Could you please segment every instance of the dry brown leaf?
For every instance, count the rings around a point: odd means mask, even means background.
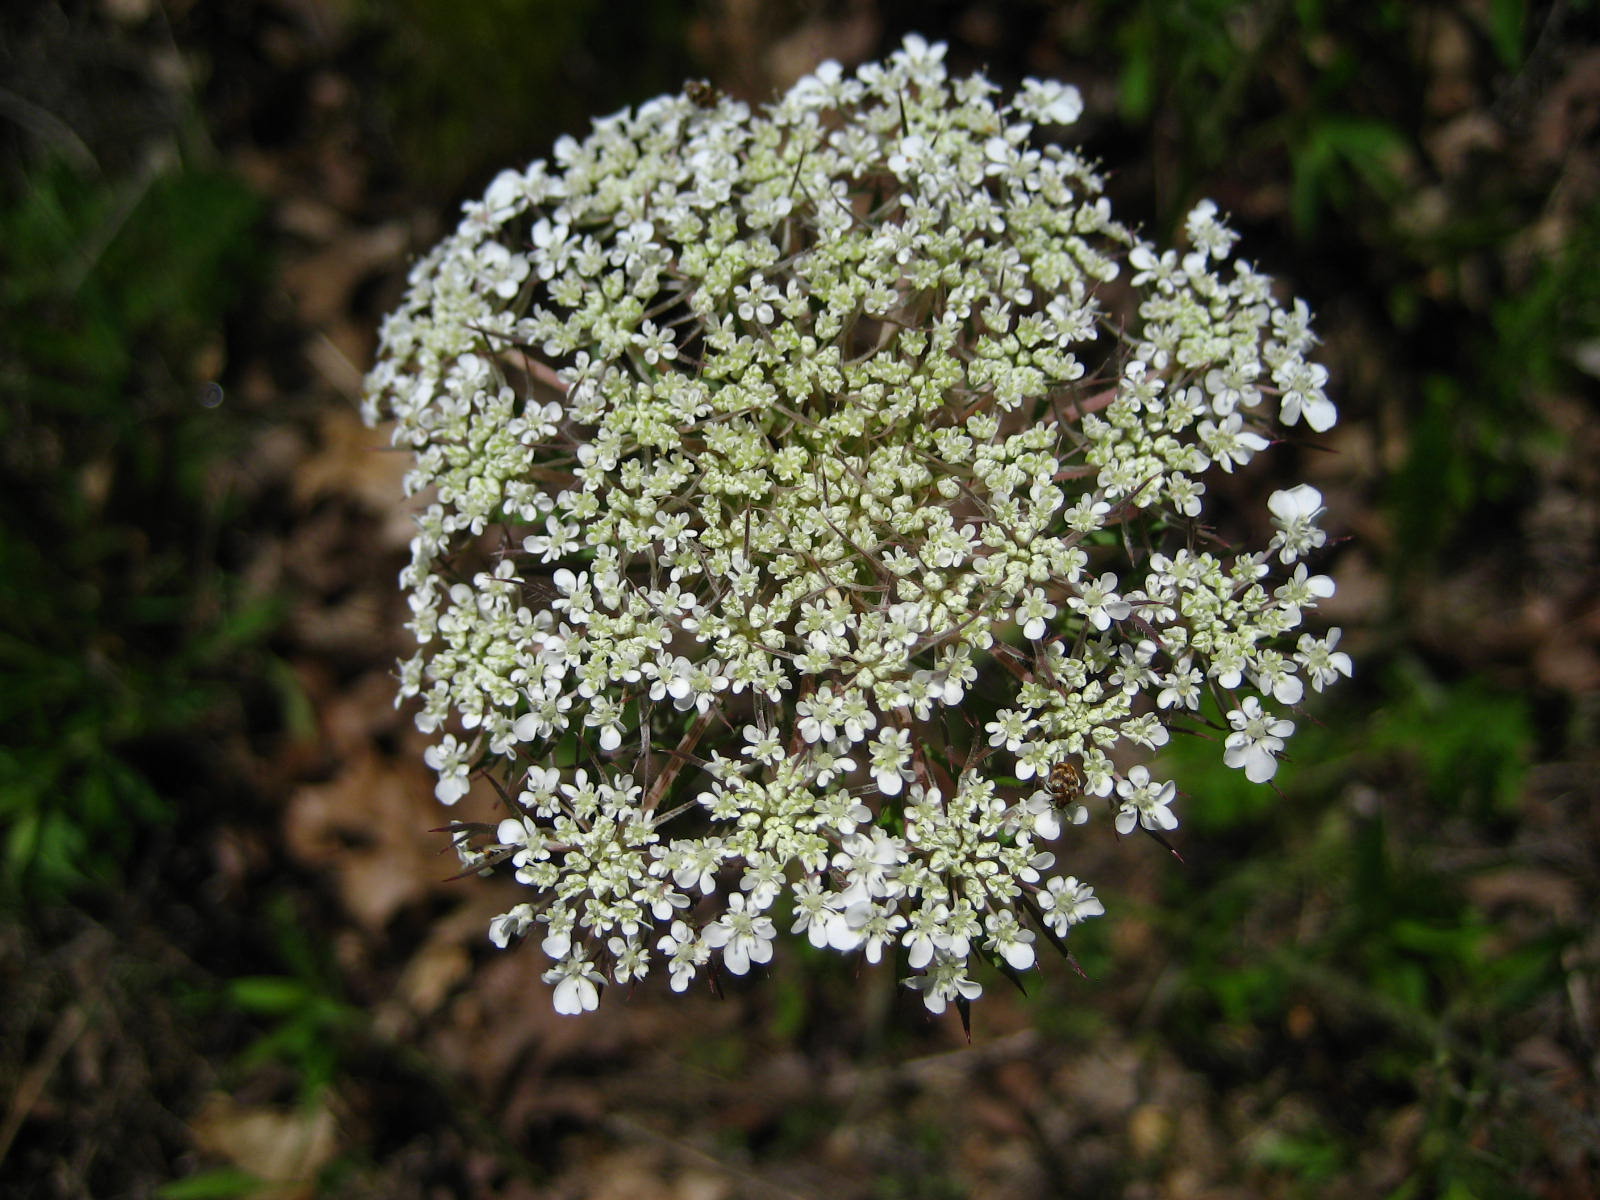
[[[334,407],[322,417],[316,448],[303,456],[294,469],[292,491],[295,505],[303,511],[325,496],[352,501],[366,511],[383,517],[374,536],[368,536],[375,555],[404,549],[415,533],[415,517],[422,510],[423,501],[405,497],[403,483],[410,459],[391,445],[390,426],[368,428],[351,407]]]
[[[339,322],[330,333],[321,333],[311,336],[303,346],[307,359],[318,374],[336,391],[353,401],[359,401],[364,391],[364,375],[357,363],[367,361],[369,348],[366,339],[347,322]]]
[[[316,1195],[316,1175],[339,1152],[337,1127],[333,1114],[323,1107],[285,1109],[268,1106],[242,1105],[226,1094],[217,1093],[209,1097],[189,1126],[197,1147],[205,1153],[223,1160],[275,1186],[252,1194],[260,1200],[295,1200]]]
[[[456,860],[439,856],[439,838],[426,832],[440,823],[431,788],[431,777],[419,764],[390,764],[369,751],[357,754],[330,783],[300,787],[291,798],[285,817],[285,838],[292,853],[307,863],[334,871],[344,905],[360,925],[369,930],[379,930],[400,908],[444,886]]]
[[[300,463],[292,485],[295,504],[303,509],[322,496],[349,497],[378,512],[393,507],[402,495],[402,480],[410,465],[407,455],[390,450],[390,427],[368,428],[353,410],[336,406],[323,415],[320,421],[318,447]]]
[[[343,232],[317,251],[285,268],[281,275],[281,283],[296,301],[298,317],[303,325],[314,329],[335,321],[349,310],[351,298],[356,288],[370,272],[401,262],[411,238],[404,222],[392,221],[374,228]]]
[[[1172,1130],[1172,1117],[1161,1105],[1146,1103],[1134,1109],[1128,1119],[1128,1137],[1131,1151],[1136,1158],[1147,1160],[1157,1158],[1168,1147]]]
[[[307,695],[315,705],[324,746],[340,757],[351,757],[369,751],[374,740],[411,727],[407,715],[394,707],[396,684],[388,670],[373,669],[349,684],[338,686],[325,678],[317,678],[306,684]],[[412,758],[418,755],[405,754],[399,757]]]
[[[1475,875],[1465,882],[1465,892],[1474,905],[1490,912],[1509,906],[1521,906],[1563,922],[1575,921],[1581,905],[1579,890],[1574,880],[1554,871],[1520,866],[1510,866]]]
[[[472,960],[466,948],[458,942],[449,942],[436,939],[430,941],[406,966],[396,990],[396,997],[418,1014],[426,1015],[441,1007],[452,989],[471,974]]]

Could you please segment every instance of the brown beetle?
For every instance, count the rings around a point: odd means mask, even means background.
[[[1081,795],[1083,781],[1081,767],[1075,759],[1069,758],[1052,763],[1046,782],[1046,789],[1058,804],[1065,807],[1077,801]]]
[[[684,89],[685,96],[697,107],[704,109],[714,108],[722,98],[723,93],[707,81],[703,80],[694,80],[686,83]]]

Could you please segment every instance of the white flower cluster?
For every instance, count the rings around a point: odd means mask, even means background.
[[[1167,741],[1169,727],[1215,727],[1227,764],[1268,781],[1294,725],[1275,711],[1351,671],[1337,635],[1286,637],[1334,586],[1299,560],[1322,544],[1320,494],[1303,484],[1268,501],[1277,534],[1261,552],[1218,555],[1203,526],[1208,471],[1238,469],[1296,421],[1322,432],[1334,422],[1303,303],[1280,307],[1263,276],[1229,257],[1235,238],[1207,201],[1187,218],[1187,253],[1162,252],[1113,220],[1091,165],[1037,135],[1082,111],[1075,88],[1030,80],[1003,105],[986,78],[948,79],[940,47],[912,37],[887,61],[848,73],[830,61],[759,112],[701,86],[607,118],[522,172],[504,172],[415,270],[368,381],[367,413],[415,455],[407,490],[429,497],[404,575],[419,652],[402,666],[402,697],[419,699],[440,801],[454,803],[477,772],[495,781],[510,813],[497,827],[459,826],[456,847],[472,869],[508,859],[533,897],[492,922],[495,943],[536,930],[561,1012],[592,1010],[604,982],[626,983],[661,968],[680,991],[705,967],[741,974],[769,959],[780,924],[822,948],[901,956],[930,1011],[978,996],[974,958],[1028,969],[1039,932],[1056,942],[1103,905],[1046,847],[1105,797],[1119,832],[1172,830],[1175,787],[1124,761]]]

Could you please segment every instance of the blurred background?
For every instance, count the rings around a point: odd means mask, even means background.
[[[0,1191],[9,1197],[699,1200],[1108,1197],[1589,1198],[1600,1175],[1595,901],[1600,878],[1600,23],[1593,0],[969,0],[10,0],[0,13]],[[991,978],[967,1040],[954,1013],[931,1019],[895,975],[788,945],[764,977],[678,998],[654,978],[581,1021],[552,1014],[536,949],[493,951],[484,928],[520,891],[507,881],[450,882],[421,741],[391,702],[405,610],[394,582],[412,525],[398,494],[405,463],[353,411],[381,315],[398,300],[408,262],[452,225],[457,204],[591,118],[699,78],[758,102],[830,56],[851,64],[889,52],[912,29],[947,42],[953,71],[1074,81],[1087,101],[1077,136],[1106,169],[1116,214],[1163,242],[1196,199],[1213,197],[1244,235],[1240,250],[1314,307],[1343,420],[1316,450],[1282,448],[1248,482],[1262,497],[1280,477],[1317,483],[1339,542],[1318,562],[1341,589],[1324,613],[1357,661],[1356,678],[1304,712],[1277,794],[1247,784],[1198,742],[1174,750],[1184,863],[1099,821],[1068,852],[1111,910],[1074,936],[1085,977],[1047,960],[1022,994]]]

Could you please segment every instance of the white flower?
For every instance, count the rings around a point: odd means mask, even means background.
[[[816,696],[800,699],[794,707],[801,718],[797,728],[807,743],[832,742],[837,736],[837,710],[832,690],[828,685],[824,685]]]
[[[975,1000],[982,994],[982,986],[966,976],[967,965],[964,957],[960,958],[940,953],[936,956],[925,974],[904,980],[906,986],[923,992],[923,1001],[928,1011],[936,1015],[944,1012],[951,1000]]]
[[[1116,789],[1122,800],[1115,822],[1118,833],[1127,836],[1138,824],[1149,830],[1172,830],[1179,824],[1168,806],[1176,796],[1176,785],[1172,782],[1158,783],[1151,780],[1148,769],[1142,765],[1136,765],[1129,769],[1127,776],[1117,782]]]
[[[700,966],[709,961],[711,948],[697,936],[692,928],[683,920],[674,920],[669,933],[660,938],[657,947],[669,956],[669,976],[671,989],[678,992],[684,991]]]
[[[1008,751],[1014,753],[1020,749],[1028,734],[1028,723],[1025,715],[1018,710],[1007,709],[1001,711],[994,720],[987,723],[984,729],[991,734],[987,743],[992,747],[1003,747]]]
[[[1321,575],[1310,575],[1304,563],[1298,563],[1292,576],[1274,591],[1274,597],[1283,604],[1291,626],[1300,622],[1302,608],[1315,607],[1319,600],[1331,597],[1335,591],[1335,585],[1329,577]]]
[[[487,285],[493,293],[502,299],[509,299],[515,296],[530,269],[527,259],[519,255],[513,255],[502,245],[490,241],[478,250],[475,265],[476,273],[481,282]]]
[[[1260,650],[1257,655],[1251,674],[1251,681],[1257,689],[1271,696],[1281,704],[1294,705],[1302,699],[1304,692],[1303,682],[1293,674],[1293,664],[1276,650]]]
[[[850,907],[844,915],[855,941],[863,950],[864,956],[869,963],[876,964],[881,961],[884,948],[895,940],[897,933],[907,924],[906,919],[889,908],[866,902],[858,902]]]
[[[711,895],[715,889],[715,874],[724,859],[724,846],[720,838],[712,838],[704,841],[676,847],[675,865],[672,870],[673,881],[680,888],[699,890],[703,895]]]
[[[1131,612],[1131,605],[1116,594],[1118,582],[1114,573],[1107,572],[1096,581],[1091,581],[1081,585],[1080,595],[1069,598],[1069,606],[1084,615],[1094,629],[1103,631],[1109,629],[1112,621],[1126,619]]]
[[[1157,705],[1161,708],[1179,708],[1196,709],[1200,701],[1199,685],[1203,677],[1200,671],[1194,668],[1190,656],[1184,655],[1174,666],[1173,670],[1162,678],[1162,688],[1157,695]]]
[[[559,518],[552,516],[545,519],[545,527],[548,532],[544,535],[530,535],[524,539],[523,548],[528,554],[539,554],[541,563],[548,563],[568,556],[576,552],[582,544],[577,535],[580,531],[578,526],[565,524]]]
[[[1294,658],[1305,670],[1315,691],[1321,692],[1328,684],[1335,682],[1341,674],[1347,677],[1352,676],[1353,666],[1348,654],[1334,649],[1341,637],[1342,630],[1336,627],[1330,629],[1324,638],[1318,639],[1309,634],[1301,635]]]
[[[872,746],[870,760],[873,779],[879,790],[886,796],[898,796],[902,790],[904,782],[913,778],[914,774],[906,765],[911,757],[910,734],[906,729],[886,728],[880,731]]]
[[[1034,837],[1047,841],[1057,839],[1061,834],[1061,812],[1055,805],[1053,797],[1047,791],[1035,791],[1017,808],[1016,823],[1030,830]]]
[[[909,64],[920,77],[929,80],[938,78],[940,74],[938,67],[948,50],[944,43],[929,43],[920,34],[910,33],[904,38],[902,50],[895,52],[894,59]]]
[[[1083,103],[1078,88],[1056,82],[1025,78],[1022,84],[1022,90],[1016,101],[1017,110],[1031,120],[1062,125],[1075,123],[1083,112]]]
[[[917,134],[911,134],[900,139],[897,150],[888,157],[887,164],[890,170],[903,178],[912,174],[929,159],[931,147],[925,138]]]
[[[1050,878],[1045,890],[1039,893],[1038,902],[1045,922],[1057,936],[1065,936],[1071,926],[1091,917],[1105,914],[1104,904],[1094,895],[1093,887],[1079,882],[1075,876]]]
[[[1018,971],[1026,970],[1033,966],[1036,957],[1034,948],[1035,934],[1021,927],[1015,913],[1009,910],[1001,910],[990,915],[985,924],[989,935],[985,943],[986,947],[1003,959],[1009,966]]]
[[[867,834],[855,834],[843,839],[841,851],[833,857],[833,867],[846,873],[847,885],[843,894],[847,904],[863,898],[879,898],[897,895],[903,890],[898,882],[899,869],[910,858],[904,840],[875,827]],[[930,803],[937,804],[940,799],[936,788],[927,793]]]
[[[1279,550],[1279,560],[1286,564],[1323,545],[1327,535],[1315,525],[1316,518],[1323,512],[1321,493],[1311,485],[1299,484],[1292,488],[1273,492],[1268,500],[1268,508],[1278,529],[1271,542],[1271,548]]]
[[[770,918],[747,906],[747,896],[736,893],[729,898],[727,910],[721,919],[705,928],[702,936],[706,946],[723,951],[723,963],[733,975],[747,974],[751,963],[761,964],[770,961],[773,952],[771,943],[776,934],[775,926]]]
[[[1226,737],[1224,762],[1231,767],[1244,769],[1250,782],[1261,783],[1270,780],[1275,775],[1278,765],[1276,757],[1284,748],[1284,740],[1293,733],[1295,726],[1289,720],[1277,719],[1263,710],[1258,699],[1252,696],[1245,698],[1240,707],[1226,714],[1234,731]]]
[[[1199,422],[1198,432],[1213,460],[1225,471],[1231,473],[1235,464],[1245,465],[1250,462],[1254,454],[1266,449],[1269,444],[1265,438],[1243,428],[1243,417],[1236,412],[1223,418],[1220,423],[1207,420]]]
[[[1274,380],[1282,390],[1281,403],[1281,418],[1285,425],[1295,424],[1303,415],[1308,426],[1316,432],[1325,432],[1335,424],[1337,419],[1337,409],[1322,391],[1328,377],[1327,369],[1319,364],[1290,359],[1274,371]]]
[[[1050,603],[1042,589],[1034,588],[1028,592],[1018,610],[1018,616],[1024,623],[1023,636],[1030,640],[1037,640],[1043,637],[1048,627],[1047,622],[1057,615],[1058,610],[1054,604]]]
[[[761,325],[771,325],[776,317],[774,304],[783,295],[778,289],[765,282],[762,272],[755,272],[748,285],[738,285],[733,290],[738,314],[742,320],[755,322]]]
[[[942,902],[931,904],[925,904],[911,913],[907,928],[901,939],[902,945],[908,948],[908,965],[915,970],[922,970],[932,961],[937,948],[934,939],[940,935],[950,916],[949,906]]]
[[[829,906],[833,896],[824,890],[815,880],[805,879],[796,885],[794,892],[793,922],[790,933],[806,932],[812,945],[819,949],[829,945],[829,928],[831,920],[839,914]]]
[[[424,751],[424,761],[439,774],[439,778],[435,788],[436,799],[447,805],[453,805],[469,791],[467,754],[469,749],[452,735],[446,734],[438,743]]]
[[[645,320],[633,339],[648,364],[654,365],[677,358],[677,349],[673,343],[671,330],[657,328],[653,321]]]
[[[510,911],[494,918],[490,923],[489,932],[490,939],[498,947],[504,950],[510,941],[521,936],[533,924],[533,911],[531,906],[525,903],[514,906]]]
[[[741,753],[757,762],[772,766],[784,758],[783,748],[776,728],[761,729],[752,725],[743,726],[742,735],[749,744],[741,748]]]
[[[639,944],[621,937],[613,936],[607,940],[607,947],[613,957],[613,975],[618,983],[626,983],[630,981],[644,978],[649,973],[649,959],[648,950]]]
[[[1195,532],[1214,524],[1216,475],[1244,466],[1297,423],[1321,432],[1335,421],[1306,308],[1233,256],[1237,237],[1210,200],[1195,206],[1174,249],[1147,243],[1115,218],[1090,159],[1041,137],[1081,117],[1083,98],[1071,85],[1028,79],[1010,100],[982,75],[950,80],[943,47],[912,36],[888,60],[851,71],[829,62],[765,108],[706,93],[660,98],[602,119],[524,171],[503,172],[411,272],[406,297],[384,323],[363,409],[411,457],[404,490],[423,500],[401,579],[414,646],[399,670],[441,802],[457,803],[481,774],[507,809],[451,834],[465,870],[511,875],[531,896],[489,923],[498,946],[538,930],[558,1010],[588,1012],[605,982],[633,983],[660,957],[675,991],[717,957],[738,975],[772,958],[776,911],[816,948],[878,959],[902,946],[930,1011],[980,995],[969,957],[1031,970],[1038,947],[1023,918],[1036,909],[1054,936],[1104,909],[1088,884],[1053,876],[1053,852],[1110,797],[1118,830],[1171,830],[1177,781],[1155,782],[1137,759],[1199,724],[1205,690],[1246,686],[1283,706],[1352,672],[1337,636],[1290,638],[1334,586],[1299,560],[1325,544],[1316,489],[1299,484],[1272,495],[1273,540],[1217,556]],[[1247,698],[1231,714],[1223,761],[1266,781],[1294,728]]]
[[[591,964],[578,955],[572,955],[542,974],[543,982],[554,984],[553,1003],[556,1012],[566,1015],[576,1015],[595,1010],[599,1003],[599,988],[604,982],[604,977],[594,970]]]
[[[1207,257],[1221,259],[1227,256],[1238,235],[1230,230],[1217,219],[1217,207],[1214,201],[1203,198],[1186,217],[1186,231],[1191,242],[1199,253]]]

